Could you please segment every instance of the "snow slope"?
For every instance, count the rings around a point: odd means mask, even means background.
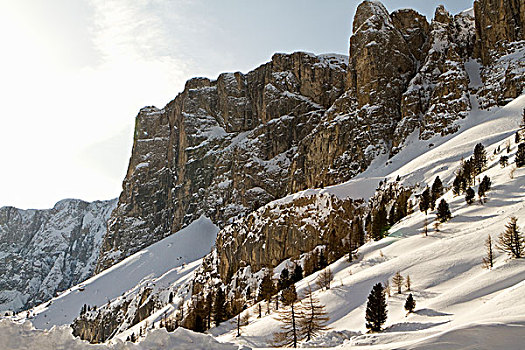
[[[461,159],[470,156],[476,143],[480,142],[485,145],[489,159],[488,169],[479,176],[489,175],[493,184],[486,203],[467,205],[463,196],[454,196],[450,190],[442,197],[449,203],[453,217],[436,233],[429,224],[430,235],[426,237],[422,234],[425,214],[417,211],[392,227],[388,238],[375,242],[370,242],[359,249],[360,258],[352,263],[341,259],[330,266],[335,275],[332,289],[325,291],[317,291],[316,295],[326,307],[329,314],[332,332],[317,340],[317,344],[347,348],[395,349],[491,349],[495,348],[522,349],[525,336],[525,259],[514,260],[496,250],[496,263],[492,272],[481,268],[481,259],[485,256],[484,241],[490,233],[494,241],[512,215],[517,217],[519,226],[525,230],[525,168],[514,169],[514,155],[517,148],[514,139],[525,103],[524,94],[505,107],[487,112],[473,111],[460,133],[444,139],[413,143],[383,166],[378,164],[367,172],[372,178],[369,183],[386,178],[393,180],[399,175],[405,184],[419,185],[421,191],[439,175],[446,186],[450,186]],[[384,333],[366,334],[364,316],[367,297],[373,285],[391,279],[398,270],[412,279],[412,292],[417,304],[415,313],[407,315],[403,307],[407,294],[392,294],[388,301],[388,317]],[[279,330],[279,323],[271,315],[258,319],[253,315],[240,338],[236,338],[233,324],[226,323],[212,331],[220,341],[235,341],[255,347],[269,347],[273,333]],[[326,191],[343,196],[356,193],[368,174],[364,174],[357,179],[341,185],[317,191]],[[502,169],[498,162],[500,155],[506,155],[506,143],[511,144],[510,165]],[[297,284],[298,293],[302,294],[308,284],[315,286],[316,273]],[[430,212],[427,218],[431,224],[436,213]],[[246,312],[256,315],[255,306]],[[494,156],[493,152],[499,145],[501,151]]]
[[[155,281],[159,286],[163,284],[167,286],[177,280],[187,278],[198,265],[197,261],[211,250],[215,240],[218,229],[208,218],[202,217],[185,228],[170,236],[131,256],[110,268],[78,285],[69,289],[59,296],[46,303],[19,315],[29,317],[36,328],[49,329],[54,326],[69,324],[79,315],[80,309],[84,304],[100,306],[131,290],[139,290],[141,286]]]

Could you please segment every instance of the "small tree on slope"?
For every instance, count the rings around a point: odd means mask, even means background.
[[[523,235],[519,230],[517,226],[517,217],[511,217],[509,223],[505,226],[506,230],[499,235],[496,247],[501,251],[506,253],[512,257],[517,258],[523,257],[525,249],[525,239]]]
[[[443,199],[441,199],[437,209],[437,218],[440,222],[444,222],[448,221],[451,217],[451,214],[448,203]]]
[[[401,289],[403,285],[404,279],[402,275],[400,273],[398,270],[392,279],[392,281],[393,285],[397,287],[397,293],[400,294],[402,293]]]
[[[472,204],[474,200],[475,194],[474,190],[470,187],[466,190],[466,192],[465,199],[468,205]]]
[[[376,283],[378,284],[374,285],[368,297],[365,320],[366,318],[366,328],[374,332],[380,332],[382,325],[386,322],[387,316],[387,308],[385,293],[384,289],[381,283]]]
[[[407,298],[405,303],[404,308],[410,313],[414,311],[416,304],[415,300],[413,298],[412,294],[410,293]]]
[[[298,299],[297,296],[295,285],[293,284],[282,292],[282,301],[285,306],[279,312],[276,319],[282,323],[281,331],[274,334],[274,344],[277,346],[290,346],[297,347],[297,343],[300,339],[300,336],[298,326],[298,322],[303,316],[303,310],[301,305],[296,303]]]
[[[516,157],[515,159],[516,165],[517,167],[521,167],[525,166],[525,143],[521,143],[518,145],[518,149],[516,153]]]
[[[474,150],[473,159],[473,164],[475,171],[475,175],[479,174],[483,171],[486,166],[487,162],[486,153],[484,146],[480,143],[479,143],[475,146]]]
[[[314,297],[312,289],[308,286],[304,300],[304,306],[303,317],[299,321],[299,332],[303,338],[307,341],[319,335],[319,332],[329,329],[326,324],[329,320],[324,305],[322,305],[318,299]]]
[[[490,235],[488,235],[486,242],[485,240],[486,255],[487,256],[482,259],[483,267],[483,268],[490,269],[494,268],[493,267],[493,262],[494,258],[492,244],[492,240]]]

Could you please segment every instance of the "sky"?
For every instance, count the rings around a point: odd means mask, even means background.
[[[118,197],[131,153],[134,119],[141,107],[153,105],[162,108],[181,91],[187,79],[197,76],[216,78],[220,72],[237,71],[246,72],[269,60],[274,52],[306,51],[316,53],[347,53],[353,15],[359,1],[351,0],[76,0],[0,0],[0,42],[2,46],[0,57],[0,131],[0,206],[10,205],[25,209],[34,208],[50,208],[60,199],[75,198],[91,201]],[[386,0],[382,2],[391,11],[401,8],[414,8],[431,19],[435,9],[441,2],[453,15],[472,6],[472,0]]]

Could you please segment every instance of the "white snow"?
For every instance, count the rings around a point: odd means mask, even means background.
[[[28,313],[36,328],[49,329],[54,326],[69,324],[79,315],[80,308],[85,304],[100,306],[132,289],[138,289],[152,280],[168,285],[174,281],[188,276],[199,264],[189,264],[201,258],[209,252],[214,243],[218,229],[208,218],[202,217],[185,228],[139,252],[82,283],[83,289],[78,285],[69,289],[61,295],[48,302],[20,315],[25,317]]]

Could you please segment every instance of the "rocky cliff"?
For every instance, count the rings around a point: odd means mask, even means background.
[[[53,297],[57,291],[61,291],[90,277],[93,272],[97,260],[102,239],[107,229],[106,222],[116,204],[116,200],[89,203],[78,200],[64,200],[57,203],[51,210],[22,210],[12,207],[0,207],[0,310],[9,310],[18,311],[43,302]]]
[[[431,22],[414,10],[401,10],[390,13],[379,1],[365,1],[359,5],[354,18],[349,57],[300,53],[274,55],[271,61],[247,73],[224,73],[214,80],[199,77],[188,81],[183,92],[162,109],[146,107],[137,115],[133,152],[117,208],[112,216],[96,271],[101,270],[183,227],[203,214],[222,227],[273,200],[306,188],[323,187],[347,180],[364,170],[380,154],[391,155],[401,150],[407,137],[415,132],[422,139],[457,132],[459,120],[470,110],[472,101],[477,98],[482,107],[500,104],[521,93],[523,86],[523,61],[520,57],[523,44],[510,42],[522,36],[522,7],[520,2],[486,1],[477,1],[475,9],[452,16],[442,6],[438,7]],[[497,13],[501,10],[506,14],[501,18],[491,15],[482,20],[475,19],[485,13]],[[503,52],[494,49],[497,40],[507,43]],[[489,22],[502,28],[492,33],[486,28]],[[512,31],[507,22],[508,17],[513,19]],[[477,62],[476,57],[483,59],[484,66]]]

